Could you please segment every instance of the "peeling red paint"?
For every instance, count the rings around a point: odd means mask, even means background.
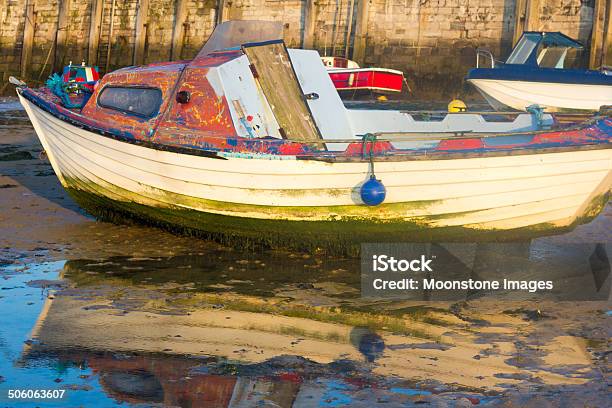
[[[161,120],[153,140],[159,143],[184,144],[195,146],[206,144],[211,144],[218,148],[225,149],[230,147],[225,139],[229,137],[236,137],[237,135],[230,113],[226,97],[217,95],[207,78],[208,68],[190,67],[186,69],[176,91],[188,91],[191,99],[185,104],[178,103],[175,98],[171,98],[167,112]]]
[[[368,155],[371,153],[374,155],[383,155],[387,152],[390,152],[394,150],[393,145],[388,141],[374,142],[376,143],[367,142],[365,146],[362,142],[351,143],[346,149],[345,153],[350,156]]]
[[[481,139],[459,139],[457,140],[441,140],[436,149],[437,150],[442,150],[446,151],[451,150],[462,150],[481,149],[485,146]]]
[[[89,101],[82,110],[81,115],[109,124],[114,128],[132,135],[136,138],[150,138],[162,115],[168,106],[168,102],[173,99],[172,94],[176,83],[186,63],[176,63],[156,64],[152,66],[125,68],[106,75],[101,80]],[[160,114],[150,119],[146,119],[111,109],[103,108],[97,104],[98,94],[108,85],[121,86],[143,86],[161,89],[163,101],[159,110]]]

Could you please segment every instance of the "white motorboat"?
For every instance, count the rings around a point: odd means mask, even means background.
[[[525,32],[506,61],[502,63],[494,60],[493,56],[487,50],[477,50],[477,68],[470,70],[465,80],[475,86],[478,90],[495,109],[511,108],[524,111],[528,106],[538,105],[552,112],[562,110],[580,110],[597,111],[603,106],[612,104],[612,71],[607,69],[595,70],[568,69],[564,67],[569,50],[584,48],[581,44],[558,32]],[[482,54],[490,60],[491,68],[482,68],[480,63]]]

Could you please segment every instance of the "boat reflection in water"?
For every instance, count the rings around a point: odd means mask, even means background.
[[[55,358],[64,364],[90,367],[106,394],[121,403],[188,407],[305,406],[340,406],[344,404],[371,406],[381,400],[398,403],[437,398],[457,398],[457,392],[485,399],[484,390],[496,390],[502,384],[523,382],[521,366],[512,361],[516,353],[528,353],[514,348],[515,326],[525,324],[523,312],[506,313],[497,332],[481,327],[474,330],[449,301],[422,301],[433,294],[418,293],[413,300],[383,302],[360,297],[359,261],[274,252],[236,256],[236,252],[217,250],[204,254],[154,258],[113,257],[101,260],[68,260],[61,274],[69,285],[48,301],[33,332],[34,342],[24,350],[24,362]],[[483,278],[500,268],[523,279],[531,272],[531,279],[550,279],[560,283],[556,295],[581,283],[582,287],[593,287],[592,294],[609,294],[610,281],[606,247],[602,245],[574,246],[574,251],[550,245],[506,244],[503,251],[491,245],[466,247],[428,246],[439,262],[463,265],[466,276],[476,273]],[[550,369],[546,359],[532,359],[528,372],[544,384],[576,384],[586,378]],[[492,300],[491,310],[500,306],[497,295],[470,293],[465,296]],[[577,352],[576,361],[567,361],[583,368],[590,362]],[[498,310],[513,309],[515,303],[510,296],[507,305]]]

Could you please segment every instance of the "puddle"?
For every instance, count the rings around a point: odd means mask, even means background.
[[[1,285],[0,300],[0,322],[2,390],[23,387],[35,378],[37,388],[66,390],[62,403],[46,401],[37,406],[212,406],[227,407],[256,406],[335,407],[410,406],[422,404],[454,404],[458,406],[491,406],[506,401],[521,384],[543,387],[550,382],[596,384],[596,376],[588,360],[581,360],[580,350],[569,354],[562,366],[546,366],[545,361],[550,356],[545,347],[535,347],[528,335],[517,334],[515,326],[489,322],[488,335],[470,332],[468,320],[449,323],[454,314],[440,306],[404,307],[393,302],[381,305],[364,304],[353,289],[357,284],[351,260],[290,257],[285,254],[245,254],[212,249],[197,255],[149,256],[115,256],[107,258],[34,263],[5,263],[0,270]],[[559,317],[536,320],[524,319],[526,308],[501,308],[494,314],[524,325],[559,321]],[[546,343],[572,348],[572,337],[552,337]],[[305,262],[321,265],[316,272],[298,273]],[[304,295],[292,297],[295,290],[314,291],[313,299]],[[607,345],[593,340],[587,345],[599,350]],[[21,401],[10,406],[31,406],[31,401]],[[465,304],[461,313],[474,314]],[[262,258],[271,270],[261,266]],[[282,269],[274,265],[282,260]]]
[[[24,109],[22,105],[16,100],[12,100],[16,98],[4,98],[0,99],[0,113],[15,111],[24,111]]]
[[[33,400],[8,400],[6,392],[10,390],[29,388],[35,385],[36,389],[61,390],[66,391],[59,405],[57,401],[49,402],[37,400],[36,405],[41,407],[54,406],[97,406],[112,405],[112,399],[107,397],[99,383],[91,380],[93,372],[89,367],[72,362],[67,362],[48,356],[42,356],[34,361],[30,359],[29,354],[32,347],[37,345],[37,331],[49,305],[49,298],[54,296],[55,290],[49,287],[38,287],[27,284],[34,280],[55,279],[65,262],[57,261],[37,264],[29,264],[25,271],[23,266],[11,265],[0,267],[0,276],[2,288],[0,292],[0,345],[0,375],[3,379],[0,383],[0,404],[10,403],[10,407],[33,407]]]

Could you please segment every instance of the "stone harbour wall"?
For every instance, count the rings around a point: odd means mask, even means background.
[[[366,66],[388,67],[404,71],[415,93],[453,97],[465,91],[462,80],[467,70],[475,65],[475,48],[482,47],[489,49],[497,59],[504,59],[521,33],[527,30],[560,31],[582,42],[586,49],[573,57],[574,62],[596,66],[611,63],[609,1],[602,0],[5,0],[0,0],[0,92],[13,92],[5,85],[9,75],[16,75],[34,83],[41,82],[70,61],[97,64],[103,73],[123,66],[161,61],[193,58],[219,22],[237,19],[281,21],[284,25],[284,37],[288,47],[316,48],[321,54],[349,57]]]

